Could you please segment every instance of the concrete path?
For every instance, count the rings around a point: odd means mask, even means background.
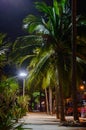
[[[86,130],[86,126],[85,128],[81,127],[72,127],[60,126],[59,120],[57,120],[55,115],[51,116],[52,115],[48,115],[45,113],[29,113],[21,119],[20,120],[21,123],[23,120],[24,124],[23,128],[25,128],[25,130]]]

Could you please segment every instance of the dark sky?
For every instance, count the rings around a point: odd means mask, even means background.
[[[6,34],[6,32],[11,36],[19,35],[23,33],[22,28],[22,21],[25,17],[26,16],[31,13],[35,13],[34,3],[33,5],[34,0],[0,0],[0,32],[5,32]]]
[[[27,16],[29,14],[37,14],[37,12],[34,5],[34,1],[37,1],[35,0],[0,0],[0,32],[9,33],[7,34],[11,37],[15,37],[23,34],[25,32],[22,29],[22,22],[26,15]],[[81,12],[85,14],[86,14],[86,6],[85,2],[86,0],[76,0],[81,2],[78,2],[78,6],[79,12]],[[50,1],[48,0],[43,0],[44,1]],[[39,1],[43,1],[41,0],[39,0]]]

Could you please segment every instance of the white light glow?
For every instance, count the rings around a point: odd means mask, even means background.
[[[18,77],[25,78],[27,75],[27,73],[23,71],[21,71],[18,75],[20,76]]]

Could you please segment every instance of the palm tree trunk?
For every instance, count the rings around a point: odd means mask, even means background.
[[[63,90],[61,82],[59,80],[59,94],[60,98],[59,96],[60,104],[60,109],[59,107],[60,111],[60,118],[61,122],[64,121],[65,121],[64,106],[64,101],[63,94]]]
[[[62,57],[62,55],[60,52],[59,55],[58,62],[59,60],[58,69],[58,83],[59,89],[58,87],[59,91],[59,104],[60,118],[61,122],[64,121],[65,121],[65,117],[64,108],[64,100],[63,89],[63,85],[62,87],[63,83],[63,78],[64,74],[63,76],[64,69]],[[62,66],[61,67],[61,65],[62,65]]]
[[[52,115],[52,90],[50,86],[49,89],[49,103],[50,111],[50,115]]]
[[[65,121],[65,113],[64,113],[64,96],[63,96],[63,86],[62,86],[62,82],[63,82],[63,72],[64,72],[64,66],[63,66],[63,61],[62,58],[63,58],[61,52],[60,52],[57,55],[58,56],[58,62],[56,63],[57,64],[57,67],[56,70],[58,71],[56,73],[57,73],[57,76],[56,76],[58,81],[58,91],[57,91],[57,94],[59,97],[58,99],[59,99],[59,103],[57,102],[58,108],[57,108],[59,112],[59,116],[58,117],[60,117],[60,120],[61,122]],[[56,52],[57,53],[57,51]],[[57,57],[56,57],[57,58]],[[59,92],[58,92],[59,91]],[[58,100],[57,101],[58,101]]]
[[[49,113],[49,107],[48,98],[47,89],[45,87],[45,91],[46,103],[46,109],[48,115]]]
[[[59,113],[59,92],[58,94],[59,90],[58,92],[58,86],[56,86],[55,89],[56,93],[55,94],[56,106],[56,118],[59,119],[60,118]]]
[[[76,0],[72,0],[72,91],[73,105],[74,116],[74,120],[79,120],[78,116],[77,107],[77,93],[76,80]]]

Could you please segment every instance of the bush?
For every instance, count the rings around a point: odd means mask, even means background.
[[[25,115],[26,115],[26,113],[28,110],[29,97],[27,96],[21,96],[17,97],[17,105],[20,109],[21,107],[21,117]]]
[[[4,81],[0,83],[0,129],[3,130],[10,130],[10,129],[17,120],[18,122],[18,119],[25,115],[28,110],[28,99],[30,99],[26,96],[17,96],[18,92],[18,85],[16,81],[12,80],[6,80],[8,81]]]

